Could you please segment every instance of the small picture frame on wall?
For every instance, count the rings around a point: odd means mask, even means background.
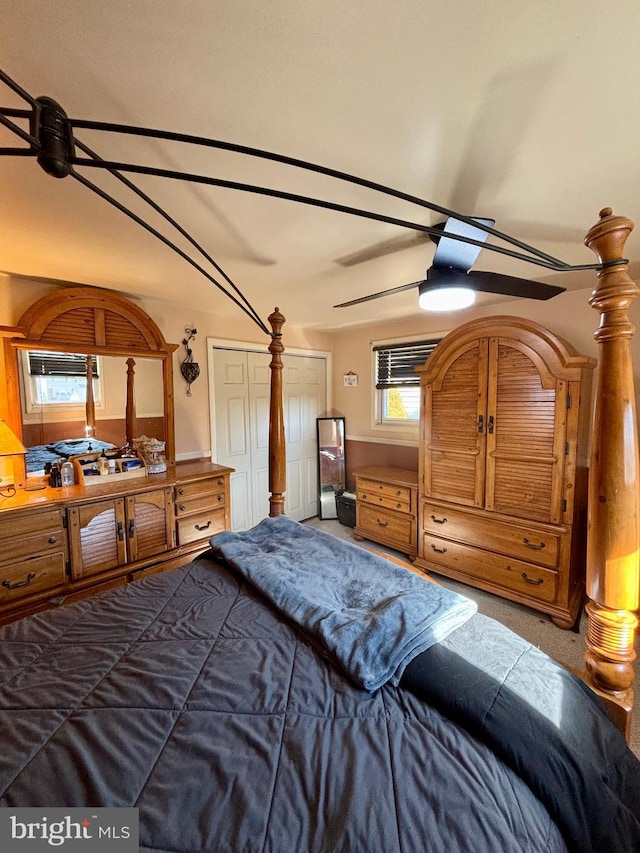
[[[358,375],[352,371],[350,371],[343,375],[343,385],[346,387],[357,387],[358,383]]]

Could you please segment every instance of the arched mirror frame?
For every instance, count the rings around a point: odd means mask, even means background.
[[[157,325],[139,306],[115,292],[91,287],[75,287],[57,290],[41,298],[25,311],[18,323],[4,339],[8,400],[8,420],[15,433],[22,438],[23,431],[19,376],[19,349],[40,349],[64,352],[69,352],[69,342],[73,342],[73,352],[109,356],[157,358],[162,361],[164,418],[167,463],[175,463],[175,442],[172,355],[179,345],[167,343]],[[26,475],[23,458],[16,457],[14,461],[14,475],[17,481],[23,481]]]

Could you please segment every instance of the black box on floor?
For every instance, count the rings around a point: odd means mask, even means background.
[[[341,524],[352,528],[356,525],[356,497],[354,493],[345,492],[336,496],[336,504],[338,519]]]

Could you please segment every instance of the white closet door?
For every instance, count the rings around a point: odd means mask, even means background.
[[[240,530],[253,526],[268,515],[268,437],[270,374],[268,353],[223,349],[215,347],[213,351],[213,387],[214,461],[237,469],[231,477],[231,499],[232,529]],[[324,412],[326,405],[326,358],[285,354],[283,358],[283,389],[287,468],[287,487],[285,497],[285,512],[291,519],[300,520],[317,515],[317,451],[316,418]]]

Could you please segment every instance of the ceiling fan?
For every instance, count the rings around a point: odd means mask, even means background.
[[[475,271],[471,269],[488,235],[482,226],[492,228],[495,223],[493,219],[471,217],[481,227],[477,227],[450,216],[445,222],[438,226],[442,236],[430,236],[437,245],[432,265],[427,271],[425,279],[409,283],[344,302],[333,307],[339,308],[351,306],[415,288],[419,288],[419,306],[425,310],[438,311],[456,310],[472,305],[477,291],[531,299],[546,300],[563,292],[565,288],[502,274],[484,271]],[[448,234],[474,242],[470,243],[450,238]]]

